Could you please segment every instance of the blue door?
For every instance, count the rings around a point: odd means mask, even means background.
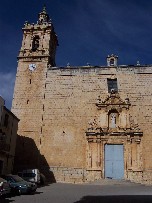
[[[123,145],[107,145],[109,144],[105,145],[105,178],[119,179],[123,179],[124,177],[124,158]]]

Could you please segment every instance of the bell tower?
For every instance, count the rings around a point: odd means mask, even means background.
[[[38,20],[36,24],[31,24],[27,21],[26,21],[22,30],[23,30],[23,36],[22,45],[19,54],[18,59],[23,61],[29,61],[44,60],[50,64],[51,66],[55,66],[55,58],[56,48],[58,44],[57,36],[55,32],[54,31],[54,27],[49,16],[46,11],[46,7],[43,7],[43,11],[38,14]]]
[[[38,15],[38,20],[36,24],[31,24],[26,21],[23,28],[23,38],[21,48],[19,52],[18,59],[18,64],[15,85],[13,99],[12,107],[12,111],[20,120],[18,127],[18,134],[22,142],[17,145],[21,147],[17,150],[17,154],[21,154],[17,158],[16,164],[21,164],[21,169],[26,167],[39,167],[40,163],[40,155],[42,146],[43,132],[43,128],[44,124],[43,121],[45,109],[45,95],[46,83],[48,67],[55,66],[55,58],[56,48],[58,44],[57,36],[54,30],[54,27],[44,6],[42,10]],[[24,159],[19,158],[24,156]]]

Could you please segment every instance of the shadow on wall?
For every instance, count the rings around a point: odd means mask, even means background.
[[[16,175],[16,173],[25,169],[36,169],[36,168],[40,170],[40,172],[44,174],[48,183],[52,183],[56,182],[53,172],[49,170],[50,168],[44,156],[40,154],[40,152],[37,147],[33,139],[28,137],[18,135],[17,138],[16,148],[14,164],[14,171],[13,171]]]
[[[76,202],[73,203],[111,203],[113,202],[120,203],[124,202],[122,203],[151,203],[152,201],[152,196],[150,195],[122,195],[118,196],[117,195],[113,196],[85,196],[80,200]]]

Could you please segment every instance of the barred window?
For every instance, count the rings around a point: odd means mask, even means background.
[[[107,79],[108,89],[108,93],[109,93],[113,92],[111,91],[118,92],[117,81],[117,79]]]

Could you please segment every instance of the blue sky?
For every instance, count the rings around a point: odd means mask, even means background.
[[[88,63],[92,65],[106,65],[106,56],[113,53],[119,56],[118,64],[135,64],[139,60],[141,64],[152,64],[152,6],[152,0],[70,0],[47,0],[43,1],[29,0],[6,0],[1,2],[0,11],[0,91],[0,95],[2,95],[6,102],[6,106],[10,109],[12,100],[17,63],[17,58],[18,52],[21,46],[22,36],[22,28],[25,21],[27,20],[31,23],[36,23],[38,18],[37,15],[41,11],[44,4],[46,3],[47,11],[51,18],[58,36],[59,46],[57,49],[56,60],[57,66],[66,66],[69,61],[71,66],[82,66]]]

